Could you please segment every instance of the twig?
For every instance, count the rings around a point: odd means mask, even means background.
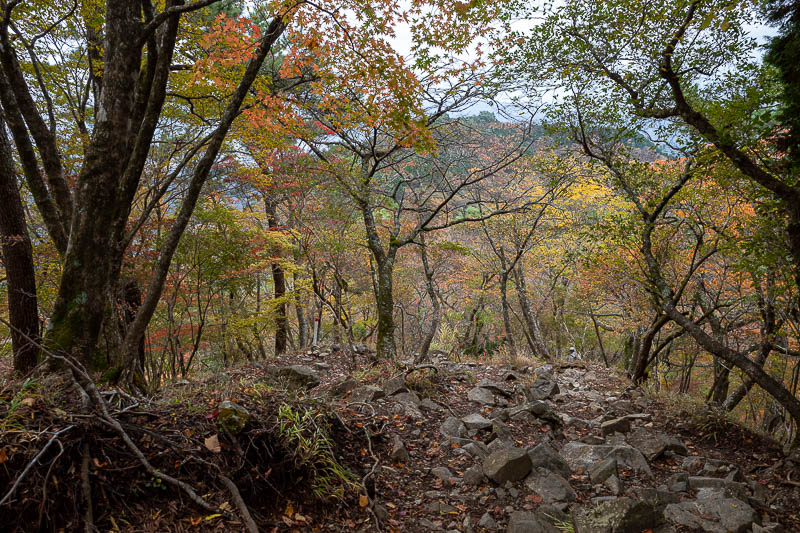
[[[247,529],[251,533],[259,533],[259,530],[249,511],[249,510],[240,493],[237,486],[231,479],[224,475],[219,475],[220,479],[230,492],[234,503],[238,509],[241,515]]]
[[[84,519],[84,529],[86,533],[94,533],[96,530],[94,526],[93,513],[93,509],[91,493],[91,486],[89,480],[89,446],[87,442],[83,443],[81,470],[81,485],[84,497],[86,508]]]
[[[18,487],[21,482],[46,451],[57,438],[60,435],[74,428],[76,425],[71,425],[55,433],[48,441],[42,449],[28,464],[7,493],[0,502],[0,506],[6,503],[11,497]]]
[[[364,430],[367,439],[368,449],[371,456],[375,461],[371,469],[362,479],[362,484],[366,489],[368,480],[370,480],[374,475],[376,470],[380,463],[380,459],[375,455],[372,446],[371,439],[368,428],[365,425]],[[367,497],[368,495],[370,505],[368,509],[375,522],[376,529],[379,533],[383,532],[380,526],[380,520],[374,510],[375,503],[377,498],[377,491],[373,489],[373,495],[371,498],[367,489]]]

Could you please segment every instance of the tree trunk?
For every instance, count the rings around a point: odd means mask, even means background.
[[[638,349],[634,354],[634,359],[631,363],[632,366],[631,379],[634,383],[639,384],[648,379],[647,369],[650,358],[650,352],[656,336],[663,326],[669,322],[669,318],[664,314],[659,312],[657,317],[653,321],[642,337]]]
[[[36,366],[39,340],[39,321],[35,274],[32,252],[32,245],[28,233],[10,147],[4,124],[0,119],[0,196],[3,200],[3,207],[0,211],[0,241],[2,245],[2,254],[7,278],[10,333],[12,341],[13,361],[15,372],[26,373]]]
[[[426,291],[433,308],[433,315],[432,319],[422,343],[417,360],[419,362],[426,360],[432,342],[438,330],[441,319],[441,306],[434,284],[434,273],[429,264],[424,241],[424,234],[420,234],[420,241],[421,247],[420,251],[426,282]]]
[[[393,261],[387,258],[379,262],[376,257],[377,283],[376,301],[377,313],[376,346],[376,359],[396,360],[396,348],[394,336],[395,326],[393,315],[394,304],[393,297]]]
[[[297,337],[298,349],[303,349],[307,343],[307,327],[304,307],[299,298],[295,297],[295,308],[298,324],[298,330]],[[293,277],[295,296],[298,292],[298,274],[294,272]]]
[[[274,299],[278,302],[275,308],[276,315],[275,320],[276,325],[275,338],[275,355],[277,356],[285,353],[286,349],[288,333],[288,327],[287,306],[285,300],[286,287],[284,270],[278,261],[274,260],[271,265],[274,290]],[[268,224],[271,231],[277,231],[278,225],[276,207],[273,201],[265,197],[265,208],[268,218]]]
[[[538,355],[549,361],[553,359],[542,339],[541,332],[537,320],[531,311],[525,280],[524,265],[521,258],[513,272],[518,298],[527,330],[533,345],[535,355]]]
[[[108,2],[106,12],[106,45],[104,61],[103,88],[97,120],[78,180],[72,224],[58,292],[45,342],[49,349],[71,353],[87,367],[102,368],[106,366],[105,358],[97,357],[95,349],[108,300],[108,291],[112,287],[111,268],[115,260],[110,251],[117,248],[112,239],[116,219],[120,179],[125,169],[133,125],[134,100],[141,59],[141,47],[136,43],[141,24],[141,5],[136,2]],[[134,344],[138,346],[138,335]]]
[[[505,330],[505,337],[509,352],[512,358],[517,355],[513,334],[511,328],[511,323],[509,311],[509,306],[507,298],[508,272],[504,271],[500,277],[501,306],[504,326]]]

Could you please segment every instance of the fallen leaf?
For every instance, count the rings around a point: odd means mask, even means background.
[[[208,450],[217,453],[221,453],[221,447],[218,438],[219,437],[215,434],[205,439],[205,445]]]
[[[33,407],[36,401],[35,398],[31,397],[27,397],[20,401],[20,404],[30,407]]]
[[[0,448],[0,464],[4,463],[4,462],[8,461],[8,457],[7,455],[6,448],[2,448],[1,450]]]
[[[363,508],[368,506],[369,504],[369,499],[367,495],[366,495],[361,494],[359,500],[359,506]]]

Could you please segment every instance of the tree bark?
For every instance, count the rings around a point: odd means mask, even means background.
[[[441,306],[438,295],[435,289],[434,280],[434,273],[429,263],[423,234],[420,238],[421,249],[420,254],[426,281],[426,291],[433,308],[433,315],[419,351],[417,362],[421,362],[427,359],[429,350],[432,342],[438,330],[441,319]]]
[[[634,354],[634,358],[632,365],[631,379],[634,383],[639,384],[648,379],[647,371],[650,353],[654,341],[656,336],[663,326],[669,322],[669,318],[664,314],[660,312],[653,321],[642,337],[638,349]]]
[[[288,329],[287,306],[285,301],[286,287],[285,276],[283,268],[276,259],[271,264],[274,292],[274,298],[277,303],[275,307],[275,322],[276,326],[275,335],[275,356],[280,355],[286,352],[288,333]],[[268,224],[271,231],[276,231],[278,227],[276,205],[269,199],[265,198],[265,207],[268,220]]]
[[[35,367],[37,359],[39,336],[39,322],[35,272],[32,253],[32,246],[27,228],[24,211],[19,192],[9,141],[6,134],[4,121],[0,120],[0,196],[3,200],[3,207],[0,211],[0,240],[7,281],[10,332],[12,344],[14,370],[20,373],[26,373]]]
[[[542,339],[540,328],[537,320],[532,312],[527,293],[523,260],[520,259],[513,273],[518,298],[527,330],[533,345],[535,354],[540,356],[549,361],[553,359]]]
[[[505,266],[505,262],[503,259],[502,266],[503,272],[500,274],[500,279],[501,308],[505,332],[505,337],[509,352],[512,358],[516,357],[517,353],[513,334],[511,328],[511,323],[507,295],[508,277],[509,273]]]

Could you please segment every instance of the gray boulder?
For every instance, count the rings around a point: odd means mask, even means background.
[[[477,441],[472,441],[462,447],[462,449],[466,451],[474,458],[484,460],[490,453],[489,448],[483,442]]]
[[[530,512],[516,511],[511,514],[507,530],[507,533],[560,533],[560,530],[551,523],[541,518],[539,514],[535,514]]]
[[[485,477],[482,468],[478,465],[474,465],[465,471],[463,475],[462,480],[463,484],[470,486],[476,486],[480,485],[484,483]]]
[[[575,511],[573,516],[576,533],[639,533],[645,530],[657,528],[663,521],[663,514],[659,513],[653,506],[646,502],[638,501],[625,497],[611,498],[588,508],[580,508]]]
[[[394,377],[393,377],[386,381],[383,386],[383,390],[386,396],[392,396],[396,394],[409,392],[405,379],[405,375],[399,375]]]
[[[625,417],[621,417],[602,422],[600,426],[601,434],[605,436],[615,433],[628,433],[631,428],[631,421]]]
[[[561,450],[561,455],[570,467],[574,470],[580,469],[586,472],[594,464],[604,459],[615,458],[620,466],[634,470],[651,478],[652,472],[644,456],[636,449],[628,446],[618,445],[591,445],[578,442],[568,442]]]
[[[552,471],[542,468],[538,468],[531,473],[526,479],[525,483],[527,487],[541,497],[544,503],[563,502],[575,501],[577,495],[567,480]]]
[[[407,462],[409,459],[409,453],[405,445],[398,435],[394,435],[392,442],[392,446],[391,459],[397,462]]]
[[[463,422],[457,418],[450,416],[442,424],[439,431],[443,436],[450,437],[463,438],[466,433],[467,429]]]
[[[492,428],[492,421],[488,419],[477,413],[473,413],[464,417],[461,419],[465,426],[469,429],[484,430]]]
[[[531,400],[545,400],[551,398],[560,392],[558,385],[554,380],[545,376],[540,376],[531,385],[528,390],[528,395]]]
[[[507,481],[516,481],[525,478],[531,471],[531,462],[525,450],[518,448],[512,447],[499,450],[492,453],[486,458],[483,464],[484,475],[501,485]]]
[[[291,365],[278,368],[276,373],[278,377],[284,379],[289,387],[297,389],[305,389],[310,390],[320,384],[320,379],[313,369],[307,366],[301,365]]]
[[[696,500],[667,505],[664,515],[667,520],[679,526],[714,533],[743,533],[748,532],[753,524],[759,518],[751,506],[737,498],[718,498],[712,499]]]
[[[528,455],[531,461],[532,468],[545,468],[566,478],[570,476],[572,472],[569,466],[555,451],[548,443],[542,443],[528,450]]]
[[[630,433],[627,438],[627,442],[632,446],[639,450],[647,459],[651,461],[659,457],[668,450],[679,455],[688,455],[688,450],[685,445],[673,437],[662,433],[655,433],[644,428],[640,428]]]
[[[494,405],[495,401],[494,396],[491,391],[485,388],[481,387],[476,387],[469,390],[467,394],[468,399],[473,402],[477,403],[480,405]]]
[[[588,469],[588,473],[590,480],[593,484],[599,484],[603,483],[612,476],[618,476],[618,464],[615,458],[611,457],[594,464]]]
[[[447,482],[451,482],[454,478],[453,474],[448,468],[444,467],[435,467],[430,470],[430,472],[433,476],[443,481]]]
[[[385,395],[382,389],[372,385],[365,385],[355,389],[350,392],[349,401],[351,403],[368,403],[384,397]]]
[[[501,384],[496,382],[485,379],[483,379],[474,386],[486,389],[493,393],[510,398],[512,394],[508,389]]]

